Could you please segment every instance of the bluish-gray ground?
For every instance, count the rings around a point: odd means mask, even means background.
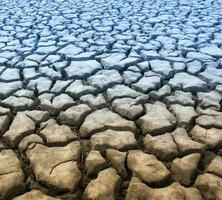
[[[64,0],[1,0],[0,5],[0,183],[0,200],[33,200],[57,199],[72,200],[76,199],[103,200],[125,199],[130,200],[222,200],[222,111],[221,107],[222,83],[222,2],[218,0]]]

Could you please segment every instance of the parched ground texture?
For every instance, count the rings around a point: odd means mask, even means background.
[[[222,90],[222,2],[218,0],[68,0],[1,0],[0,5],[0,157],[0,200],[82,200],[222,200],[222,110],[221,106]]]

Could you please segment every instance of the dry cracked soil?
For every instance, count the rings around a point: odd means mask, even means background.
[[[154,200],[222,200],[222,48],[222,0],[39,0],[0,0],[0,13],[0,200]]]

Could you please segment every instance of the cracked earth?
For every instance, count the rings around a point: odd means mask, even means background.
[[[116,200],[222,200],[222,110],[221,106],[222,90],[222,2],[218,0],[78,0],[1,0],[0,5],[0,162],[0,200]]]

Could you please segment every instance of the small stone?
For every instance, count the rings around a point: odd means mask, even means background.
[[[5,145],[1,142],[0,143],[0,150],[6,149]]]
[[[171,94],[171,88],[167,85],[165,85],[157,91],[154,91],[150,92],[151,97],[155,99],[155,100],[159,100]]]
[[[177,149],[177,146],[171,134],[169,133],[164,134],[159,136],[154,136],[154,137],[148,134],[144,137],[143,141],[145,148],[148,152],[153,154],[159,159],[164,161],[168,161],[173,159],[177,157],[179,153]]]
[[[220,129],[213,128],[209,129],[205,129],[199,126],[200,125],[195,125],[191,132],[192,139],[198,142],[202,143],[206,145],[207,149],[212,149],[222,147],[222,130]]]
[[[4,115],[0,116],[0,136],[2,136],[7,130],[10,124],[10,120],[8,115]]]
[[[65,80],[67,81],[61,80],[57,80],[54,85],[50,91],[50,92],[58,94],[62,92],[64,92],[65,89],[71,84],[72,80]]]
[[[184,106],[194,106],[195,102],[192,98],[192,93],[188,92],[184,92],[182,91],[176,90],[173,95],[165,97],[164,100],[165,100],[167,104],[180,104]]]
[[[213,174],[221,177],[222,179],[222,157],[220,156],[216,156],[210,163],[205,170],[205,172],[209,173],[213,173]]]
[[[60,200],[60,198],[57,198],[51,197],[47,195],[46,195],[40,191],[38,190],[31,190],[30,192],[26,192],[25,194],[18,196],[12,199],[15,200]]]
[[[170,106],[170,111],[176,116],[177,120],[178,127],[179,126],[185,128],[189,127],[190,126],[191,126],[194,121],[194,119],[198,116],[193,107],[189,106],[183,106],[179,104],[175,104]]]
[[[212,61],[213,59],[213,57],[209,55],[199,52],[198,52],[190,51],[192,52],[188,52],[187,57],[187,58],[191,59],[195,59],[199,60],[203,62]]]
[[[45,103],[41,104],[41,105],[44,110],[48,110],[49,112],[53,114],[58,112],[62,110],[64,110],[74,105],[75,102],[73,101],[72,97],[68,96],[70,95],[65,94],[61,94],[59,95],[54,97],[51,104],[51,102],[48,103],[50,104],[43,104]]]
[[[106,149],[106,156],[109,161],[110,165],[115,169],[116,169],[120,176],[125,177],[127,177],[127,171],[125,166],[126,156],[127,156],[126,152],[121,152],[117,150],[111,149]]]
[[[143,200],[147,200],[151,198],[151,195],[152,189],[142,182],[138,178],[133,176],[130,182],[129,186],[127,190],[126,198],[124,199],[129,200],[139,200],[139,199]]]
[[[45,54],[50,54],[51,52],[51,54],[55,53],[58,47],[57,47],[53,45],[49,46],[42,46],[37,48],[35,52],[35,53],[44,55]]]
[[[57,52],[58,54],[63,55],[68,58],[72,58],[71,59],[76,55],[83,52],[83,51],[82,49],[78,47],[73,44],[68,44],[68,45],[64,47]]]
[[[143,107],[142,105],[137,103],[136,100],[137,99],[127,98],[123,98],[121,99],[117,99],[113,101],[112,106],[113,110],[117,112],[119,114],[124,117],[126,117],[132,120],[141,115],[143,111]]]
[[[49,92],[52,85],[52,80],[47,77],[40,77],[29,81],[29,84],[27,86],[34,90],[37,90],[39,95],[40,94],[41,94],[45,92]]]
[[[15,81],[20,80],[19,69],[13,68],[6,68],[1,74],[0,76],[0,80],[3,81]]]
[[[60,94],[62,95],[55,96],[52,103],[53,107],[58,108],[56,109],[62,110],[66,109],[73,105],[74,105],[75,101],[74,103],[73,98],[66,94]]]
[[[205,81],[212,87],[214,87],[218,85],[222,84],[222,80],[221,78],[222,74],[221,69],[214,67],[210,66],[206,66],[206,68],[203,72],[199,73],[199,75],[198,76]]]
[[[101,131],[107,129],[112,129],[124,131],[135,131],[136,128],[134,122],[127,120],[123,118],[122,117],[106,108],[99,110],[97,110],[87,116],[81,127],[79,131],[82,138],[83,137],[88,137],[96,132]]]
[[[153,71],[162,75],[167,78],[172,77],[174,75],[174,71],[170,65],[170,62],[169,61],[159,60],[152,60],[151,59],[150,64],[152,71]]]
[[[83,52],[72,57],[72,60],[76,61],[80,61],[91,60],[96,56],[97,52],[95,51],[90,51],[86,52]]]
[[[108,89],[107,92],[107,99],[108,97],[109,101],[113,101],[114,99],[127,97],[134,98],[135,98],[141,95],[141,93],[134,90],[124,85],[116,85],[113,87]]]
[[[217,199],[218,200],[222,200],[222,179],[219,177],[213,174],[205,173],[206,174],[199,175],[196,180],[195,185],[200,191],[204,199],[209,200]]]
[[[38,135],[36,134],[32,134],[27,136],[19,143],[18,148],[18,149],[22,151],[27,149],[29,145],[33,143],[37,143],[44,144],[44,143],[43,139]]]
[[[148,91],[159,89],[161,86],[161,78],[158,76],[151,76],[149,77],[143,77],[137,82],[133,84],[132,85],[132,89],[134,89],[140,92],[145,93],[150,92]]]
[[[109,54],[104,58],[101,59],[101,62],[105,69],[117,69],[117,70],[119,69],[118,64],[122,60],[126,58],[126,55],[123,53],[112,53],[114,54]]]
[[[0,106],[0,115],[10,115],[11,113],[10,109],[8,108],[7,108]]]
[[[15,153],[11,150],[1,150],[0,153],[0,164],[1,162],[0,169],[0,199],[9,199],[14,196],[24,191],[25,189],[24,179],[25,177],[20,165],[20,162]]]
[[[87,79],[88,83],[94,87],[98,88],[102,90],[109,88],[117,84],[120,84],[123,80],[123,79],[118,71],[114,70],[100,70],[100,71],[96,73],[96,74],[92,76]]]
[[[220,103],[222,99],[221,95],[217,92],[215,91],[211,91],[206,93],[201,92],[197,93],[198,100],[199,102],[199,106],[204,109],[209,108],[211,108],[215,110],[220,111]]]
[[[193,61],[188,63],[187,64],[187,70],[190,74],[197,75],[203,68],[202,64],[200,64],[202,63],[196,60]]]
[[[146,60],[159,59],[161,57],[156,51],[152,50],[148,51],[146,50],[142,50],[141,53],[142,57],[146,58],[144,59]]]
[[[207,46],[200,49],[200,53],[201,52],[205,54],[207,54],[214,57],[222,57],[222,49],[219,48],[215,45],[210,45],[212,46]]]
[[[46,111],[36,110],[32,110],[30,111],[24,111],[25,114],[32,119],[35,123],[40,124],[40,123],[45,121],[49,119],[50,117],[49,113]]]
[[[137,66],[143,71],[148,71],[150,69],[149,62],[148,61],[144,61],[137,64]]]
[[[13,82],[6,83],[4,82],[0,82],[0,86],[1,90],[0,93],[0,97],[5,98],[10,95],[12,94],[19,89],[21,89],[23,85],[21,81],[15,81]]]
[[[203,115],[201,116],[196,119],[196,124],[197,124],[201,126],[206,128],[210,128],[214,127],[215,128],[220,128],[221,130],[222,126],[222,116],[213,116]]]
[[[85,168],[88,175],[96,175],[97,173],[105,168],[106,168],[107,164],[105,159],[101,156],[100,152],[95,150],[91,150],[93,151],[90,151],[86,158],[85,163]]]
[[[185,195],[187,199],[188,200],[204,200],[201,193],[200,192],[196,187],[191,187],[187,188],[183,187],[185,194]]]
[[[190,200],[203,200],[203,199],[200,193],[197,189],[192,187],[188,188],[186,188],[182,186],[178,183],[176,182],[167,187],[159,188],[154,189],[149,187],[145,184],[141,182],[138,178],[134,177],[131,180],[127,191],[126,200],[133,200],[138,199],[147,200],[149,199],[154,200],[158,200],[162,199],[167,200],[179,200],[183,199]]]
[[[50,93],[44,93],[40,95],[39,94],[38,98],[40,102],[41,106],[41,108],[47,110],[48,108],[48,110],[52,109],[52,101],[55,95]]]
[[[207,89],[207,83],[203,81],[197,77],[184,72],[179,72],[181,73],[176,73],[175,75],[168,83],[171,87],[177,90],[182,90],[186,92],[195,92],[206,91]]]
[[[59,121],[63,124],[78,126],[82,123],[85,118],[91,111],[91,109],[88,105],[84,104],[79,104],[81,105],[74,106],[70,108],[65,111],[60,112],[60,113],[58,117]]]
[[[34,105],[34,104],[33,100],[25,97],[19,97],[11,96],[7,98],[2,101],[2,104],[6,106],[8,106],[15,110],[16,111],[22,111],[27,109],[31,109]]]
[[[217,116],[222,116],[222,112],[215,110],[216,109],[211,107],[204,109],[202,108],[198,105],[196,108],[196,113],[197,111],[198,115],[202,115]]]
[[[118,189],[119,189],[120,182],[120,178],[116,171],[112,168],[109,168],[99,172],[98,177],[90,182],[87,186],[85,190],[83,195],[84,199],[89,200],[98,200],[102,199],[107,200],[112,200],[116,199]]]
[[[179,62],[174,62],[173,67],[173,69],[177,72],[181,72],[185,71],[186,67],[185,63]]]
[[[14,96],[19,97],[24,97],[32,99],[34,98],[34,91],[23,89],[22,89],[18,91],[13,94]]]
[[[130,71],[126,70],[128,71],[124,71],[122,76],[123,76],[124,81],[126,85],[130,85],[138,81],[141,76],[142,76],[141,73],[133,72],[134,71]]]
[[[219,93],[222,94],[222,85],[217,85],[215,90]]]
[[[181,158],[178,158],[172,161],[171,167],[171,171],[173,179],[179,182],[183,185],[188,186],[191,184],[194,177],[196,173],[198,165],[199,162],[201,157],[200,154],[196,153],[194,153]]]
[[[180,155],[184,156],[185,155],[193,153],[203,153],[205,150],[206,146],[203,144],[192,140],[188,135],[185,129],[183,128],[177,128],[176,130],[171,133],[173,137],[175,142],[177,145]]]
[[[95,96],[91,94],[86,94],[88,95],[81,96],[80,99],[82,101],[85,103],[87,103],[91,108],[95,110],[100,109],[106,107],[106,102],[104,97],[103,94],[99,94],[96,96]]]
[[[179,200],[183,199],[190,200],[203,200],[203,199],[200,193],[197,189],[192,187],[188,188],[186,188],[182,186],[177,182],[174,183],[167,187],[159,188],[154,189],[149,187],[145,184],[141,182],[138,178],[134,177],[131,180],[127,191],[126,200],[133,200],[137,199],[146,200],[163,200],[161,199],[168,200]]]
[[[34,66],[30,68],[24,68],[23,71],[23,75],[26,80],[35,79],[40,77],[40,73],[33,67],[36,67],[36,64],[38,67],[38,64],[34,62],[31,61],[25,61],[24,65],[25,64],[31,64],[31,62],[33,62],[32,63]]]
[[[82,176],[82,175],[78,168],[77,163],[80,157],[81,152],[81,148],[80,143],[77,141],[68,144],[62,147],[47,147],[41,144],[36,144],[29,148],[26,152],[26,154],[30,162],[31,167],[35,175],[36,180],[50,186],[54,186],[56,190],[74,191],[77,187]]]
[[[51,79],[56,81],[56,80],[61,78],[62,76],[60,72],[61,71],[55,71],[53,68],[45,66],[43,68],[43,66],[39,68],[39,72],[40,72],[42,76],[47,76],[51,78]]]
[[[71,131],[71,130],[68,126],[64,125],[58,125],[54,119],[51,119],[46,122],[42,124],[41,125],[40,135],[42,135],[45,139],[47,144],[65,144],[69,142],[75,140],[73,139],[77,139],[77,137],[75,133]]]
[[[69,94],[74,98],[78,98],[83,95],[85,95],[90,93],[94,93],[98,90],[96,88],[88,85],[83,84],[82,80],[78,80],[74,81],[71,85],[69,85],[65,92]]]
[[[150,154],[147,154],[139,150],[131,150],[128,155],[127,162],[128,168],[132,171],[133,175],[134,175],[139,178],[143,181],[149,184],[156,183],[154,184],[158,184],[162,183],[168,178],[170,173],[163,163],[156,159],[156,157]]]
[[[83,61],[72,61],[69,66],[65,68],[65,71],[68,77],[74,79],[83,79],[89,77],[91,78],[92,77],[91,75],[96,73],[97,72],[102,69],[102,67],[100,63],[95,60],[87,60]]]
[[[10,126],[9,130],[2,136],[14,147],[18,145],[18,144],[22,139],[23,138],[28,135],[34,133],[35,129],[35,124],[28,116],[23,113],[17,113],[17,114],[14,119]]]
[[[147,133],[156,135],[159,134],[172,130],[174,126],[176,123],[176,118],[167,110],[166,105],[158,101],[153,104],[145,104],[145,106],[146,114],[137,120],[137,123],[142,130],[143,134],[147,134]]]
[[[110,130],[106,130],[92,135],[90,141],[93,149],[98,149],[113,148],[119,150],[127,150],[136,146],[136,141],[134,133],[133,133],[129,131],[120,131]]]

